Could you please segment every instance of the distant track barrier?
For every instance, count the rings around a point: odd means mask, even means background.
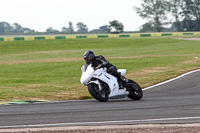
[[[63,36],[65,35],[48,36],[34,36],[18,37],[0,37],[0,41],[24,41],[41,40],[50,40],[67,39],[76,39],[93,38],[125,38],[142,37],[154,37],[171,36],[182,36],[195,35],[199,35],[200,37],[200,32],[174,32],[170,33],[143,33],[137,34],[139,33],[131,34],[109,34],[93,35],[69,35]]]

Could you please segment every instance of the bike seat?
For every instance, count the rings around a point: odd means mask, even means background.
[[[126,73],[126,69],[118,69],[117,71],[121,73],[121,74],[123,77]]]

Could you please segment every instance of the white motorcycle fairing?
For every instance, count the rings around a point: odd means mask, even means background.
[[[87,86],[92,83],[96,84],[98,85],[100,90],[102,89],[101,85],[99,81],[103,81],[105,83],[109,86],[109,97],[110,99],[123,98],[129,95],[129,91],[126,90],[126,88],[122,89],[119,89],[119,87],[118,82],[116,77],[112,76],[112,75],[107,73],[107,69],[105,68],[103,68],[95,70],[90,65],[86,68],[85,64],[84,66],[81,67],[82,75],[80,80],[81,84],[83,84]],[[126,69],[119,69],[118,71],[124,76],[126,72]],[[92,79],[94,80],[91,80]]]

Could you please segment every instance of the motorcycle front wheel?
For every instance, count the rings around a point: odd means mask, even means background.
[[[108,101],[109,97],[108,95],[108,91],[106,89],[100,90],[98,85],[96,84],[89,84],[88,86],[88,90],[91,95],[97,100],[101,102],[105,102]]]
[[[129,79],[128,83],[133,84],[135,88],[130,88],[128,89],[129,93],[128,97],[133,100],[140,100],[143,96],[143,92],[141,88],[137,83],[132,80]]]

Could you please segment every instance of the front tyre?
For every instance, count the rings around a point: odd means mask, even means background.
[[[109,97],[108,95],[108,91],[106,89],[100,90],[98,85],[96,84],[89,84],[88,86],[88,90],[91,95],[97,100],[101,102],[105,102],[108,101]]]
[[[129,93],[128,97],[133,100],[140,100],[143,96],[143,92],[140,86],[135,82],[131,80],[129,80],[128,83],[133,84],[135,88],[133,89],[134,88],[130,88],[128,89]]]

